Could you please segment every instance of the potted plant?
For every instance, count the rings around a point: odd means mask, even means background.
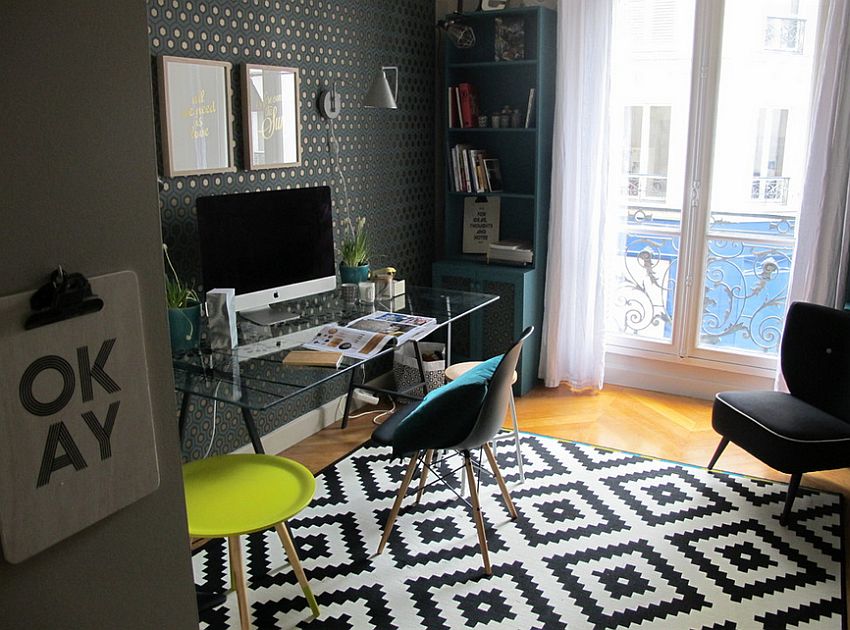
[[[197,292],[192,288],[182,283],[169,257],[167,245],[163,244],[163,249],[166,262],[171,275],[166,272],[166,298],[168,309],[168,318],[172,352],[178,354],[198,347],[200,332],[200,302]]]
[[[344,224],[344,231],[341,244],[340,276],[342,283],[358,283],[368,280],[369,272],[369,246],[365,226],[365,217],[360,216],[353,224],[350,218],[346,218]]]

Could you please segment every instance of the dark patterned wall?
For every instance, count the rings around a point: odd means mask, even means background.
[[[287,0],[224,0],[148,0],[151,56],[165,55],[230,61],[234,66],[231,79],[236,172],[160,179],[160,202],[164,240],[182,277],[196,285],[200,277],[195,206],[197,196],[286,188],[331,185],[337,225],[344,199],[341,181],[334,171],[328,144],[330,124],[319,116],[315,103],[318,92],[335,81],[343,102],[342,114],[333,122],[340,149],[340,168],[346,179],[351,215],[366,215],[374,252],[372,264],[397,266],[401,276],[416,284],[429,283],[434,250],[434,121],[434,4],[417,0]],[[250,171],[244,169],[239,89],[243,62],[287,66],[300,69],[301,166],[292,168]],[[399,66],[398,110],[370,110],[360,105],[376,69],[383,64]],[[220,408],[214,452],[225,452],[248,441],[234,410]],[[333,386],[328,392],[310,395],[260,421],[265,431],[272,430],[337,393]],[[193,458],[206,451],[211,425],[205,409],[198,405],[191,411],[196,422],[187,427],[187,448]]]

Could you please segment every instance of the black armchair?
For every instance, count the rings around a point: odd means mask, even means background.
[[[453,451],[461,455],[469,489],[470,502],[477,531],[485,573],[492,574],[486,537],[475,480],[475,469],[481,470],[481,455],[476,463],[470,452],[482,449],[498,484],[505,504],[512,518],[517,518],[517,513],[497,464],[490,443],[503,425],[510,398],[513,376],[524,340],[534,331],[530,326],[502,357],[494,357],[466,373],[451,383],[429,393],[423,401],[408,406],[385,421],[373,434],[372,438],[377,444],[392,445],[396,455],[410,455],[410,460],[404,477],[387,520],[377,553],[381,554],[387,542],[418,463],[422,462],[423,470],[418,497],[421,493],[426,473],[430,466],[434,449]]]
[[[730,440],[773,468],[791,475],[785,506],[779,521],[784,525],[788,524],[792,507],[803,473],[850,466],[850,313],[810,303],[794,302],[789,309],[781,344],[781,366],[790,394],[776,391],[724,392],[716,394],[712,415],[712,427],[723,437],[708,466],[712,469]]]

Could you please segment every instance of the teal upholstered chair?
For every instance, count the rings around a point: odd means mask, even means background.
[[[418,464],[423,466],[423,481],[429,468],[434,450],[447,450],[459,454],[463,460],[463,468],[469,481],[470,501],[477,530],[485,573],[492,574],[483,519],[476,487],[476,468],[480,473],[481,455],[476,460],[471,453],[476,450],[483,451],[500,489],[503,500],[512,518],[517,518],[517,513],[495,459],[490,443],[503,425],[510,399],[513,376],[524,340],[534,331],[530,326],[505,354],[486,361],[445,386],[431,392],[421,402],[409,405],[389,418],[371,435],[375,443],[392,446],[394,455],[411,457],[406,472],[387,520],[377,554],[382,552],[388,540],[400,508]]]

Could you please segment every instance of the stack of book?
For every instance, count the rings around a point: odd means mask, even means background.
[[[459,144],[452,147],[451,152],[450,177],[452,181],[452,187],[455,192],[475,193],[494,192],[502,191],[502,180],[499,159],[488,157],[484,150],[473,148],[469,145]]]
[[[478,126],[478,120],[479,109],[477,92],[471,84],[467,83],[462,83],[457,86],[449,86],[448,95],[449,127],[473,128]]]
[[[492,262],[506,264],[520,265],[531,264],[533,261],[533,253],[530,242],[519,241],[503,240],[505,241],[491,242],[488,247],[487,258],[488,263]]]

